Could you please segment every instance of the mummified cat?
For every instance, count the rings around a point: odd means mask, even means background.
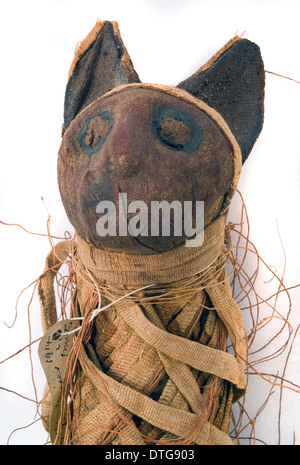
[[[71,406],[63,423],[57,413],[44,410],[44,420],[50,429],[53,441],[69,444],[138,444],[161,443],[230,444],[229,425],[232,402],[245,392],[246,344],[240,310],[232,297],[225,269],[230,253],[230,230],[226,226],[226,215],[239,178],[240,171],[262,129],[264,92],[264,69],[258,45],[237,36],[231,40],[205,65],[176,87],[141,83],[121,39],[116,22],[97,22],[96,26],[76,50],[66,90],[63,136],[58,158],[58,176],[60,192],[68,216],[75,229],[75,239],[59,244],[49,255],[39,289],[44,329],[50,331],[57,318],[52,288],[53,274],[68,255],[75,291],[71,280],[73,323],[82,320],[73,348],[73,363],[69,366]],[[200,244],[189,247],[187,242],[200,233],[196,226],[199,201],[204,205],[201,225],[204,235]],[[189,207],[189,232],[185,215],[177,217],[175,213],[181,205]],[[153,206],[161,208],[161,224],[153,223]],[[227,337],[232,341],[234,355],[227,353]],[[47,345],[58,333],[47,333]],[[51,407],[48,392],[44,406]],[[50,382],[50,393],[59,396]]]

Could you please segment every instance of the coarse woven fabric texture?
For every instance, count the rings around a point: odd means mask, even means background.
[[[59,243],[50,253],[40,282],[39,291],[45,330],[49,328],[56,318],[56,309],[53,282],[54,273],[68,256],[76,277],[76,290],[74,294],[74,317],[84,318],[75,338],[73,354],[69,361],[76,365],[76,377],[65,381],[71,401],[63,407],[67,410],[67,427],[62,444],[77,444],[231,444],[229,430],[232,402],[245,392],[244,366],[247,354],[241,312],[232,297],[225,269],[227,253],[223,245],[229,233],[225,229],[225,222],[219,219],[214,227],[207,231],[203,250],[211,250],[208,258],[198,247],[189,269],[180,266],[175,253],[173,266],[175,271],[168,276],[176,276],[180,279],[137,292],[125,297],[132,290],[131,273],[125,274],[134,256],[128,261],[126,254],[115,254],[113,267],[123,274],[123,283],[116,282],[110,283],[106,273],[105,252],[97,250],[93,252],[89,243],[84,246],[75,240]],[[43,415],[46,428],[49,423],[52,407],[48,389],[43,404]],[[140,262],[139,266],[147,266],[150,278],[157,265],[152,256],[145,256]],[[91,320],[91,316],[99,304],[99,292],[101,296],[101,306],[106,308]],[[234,348],[234,354],[227,353],[227,339],[228,335]],[[88,269],[87,253],[93,265]],[[142,283],[147,282],[145,269]],[[190,254],[189,247],[181,251]],[[126,286],[126,276],[130,282]]]

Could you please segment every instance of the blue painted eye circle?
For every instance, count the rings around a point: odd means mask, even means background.
[[[189,154],[196,153],[203,140],[203,132],[201,128],[189,113],[174,107],[166,107],[161,105],[157,105],[152,124],[152,131],[155,138],[159,140],[161,144],[171,150],[178,151],[183,151]]]
[[[78,140],[82,149],[84,153],[90,156],[98,152],[101,148],[112,128],[114,121],[112,115],[110,111],[102,111],[91,117],[85,119],[79,132],[78,136]]]

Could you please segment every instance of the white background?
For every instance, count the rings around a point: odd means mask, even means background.
[[[42,197],[51,215],[51,234],[62,236],[65,230],[72,232],[61,203],[56,178],[56,158],[61,139],[60,135],[63,118],[63,100],[68,71],[77,42],[84,38],[98,19],[118,21],[123,40],[141,80],[147,82],[176,85],[203,64],[237,32],[260,46],[266,69],[300,80],[299,39],[299,1],[287,0],[139,0],[79,1],[75,0],[21,1],[2,2],[0,8],[1,62],[0,85],[1,144],[0,169],[0,220],[9,223],[18,223],[32,232],[46,233],[47,214]],[[300,161],[299,122],[300,84],[268,74],[266,78],[265,121],[263,131],[242,171],[239,186],[247,206],[251,227],[251,237],[265,261],[276,268],[280,277],[284,270],[284,255],[278,232],[281,237],[286,257],[285,280],[286,287],[300,284],[299,208],[300,192]],[[15,314],[15,304],[21,290],[34,281],[42,271],[49,246],[48,238],[26,234],[19,227],[0,225],[1,278],[0,359],[4,359],[26,345],[29,341],[27,308],[33,288],[23,293],[19,301],[17,321],[11,330],[3,323],[12,324]],[[28,349],[13,358],[0,366],[0,386],[7,390],[0,389],[0,444],[6,444],[11,432],[32,422],[35,416],[35,404],[7,391],[16,391],[23,396],[34,399]],[[283,390],[280,444],[300,444],[300,395],[288,389]],[[257,419],[255,428],[258,443],[279,444],[278,423],[279,389]],[[31,427],[17,430],[10,438],[9,444],[43,445],[48,439],[39,420]],[[248,411],[253,416],[263,403],[271,385],[252,375],[247,396]],[[295,340],[285,377],[296,384],[300,385],[300,335]],[[33,340],[41,335],[39,305],[35,295],[29,311]],[[32,346],[35,379],[39,398],[43,392],[44,378],[37,357],[37,343]],[[295,330],[300,321],[299,287],[290,292],[293,303],[290,321]],[[263,297],[271,294],[263,271],[257,287]],[[281,372],[283,361],[279,359],[262,368],[269,373]],[[239,202],[233,201],[230,218],[239,218]],[[278,311],[286,315],[288,301],[282,298],[278,302]]]

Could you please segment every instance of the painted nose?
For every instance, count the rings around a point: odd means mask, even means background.
[[[105,147],[103,147],[106,153],[106,163],[107,171],[117,180],[123,181],[138,176],[142,168],[144,159],[147,154],[147,148],[145,144],[145,131],[142,131],[139,126],[139,122],[136,115],[125,116],[116,122],[110,134],[105,143]]]

